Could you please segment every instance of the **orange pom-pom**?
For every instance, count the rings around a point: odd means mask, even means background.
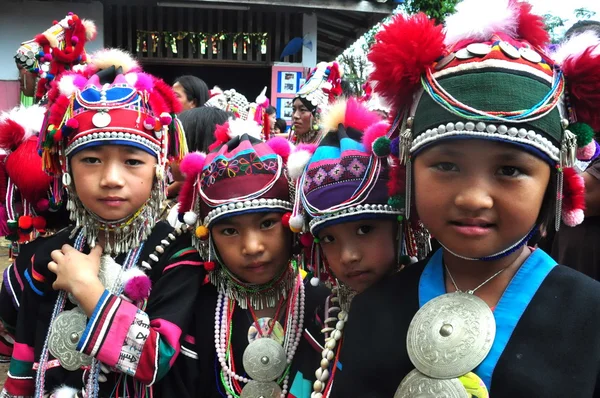
[[[209,235],[209,231],[208,228],[202,225],[196,228],[195,233],[196,237],[202,240],[204,240],[208,239]]]

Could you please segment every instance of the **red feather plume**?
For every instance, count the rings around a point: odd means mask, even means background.
[[[590,47],[584,51],[581,55],[574,56],[566,59],[563,64],[562,69],[566,78],[570,95],[570,99],[577,116],[577,120],[589,124],[596,131],[600,131],[600,113],[598,110],[598,104],[600,104],[600,67],[600,54],[595,55],[591,52],[596,48]]]
[[[229,130],[229,123],[227,122],[221,125],[217,125],[214,134],[215,138],[215,142],[209,146],[209,151],[213,151],[215,149],[228,142],[230,139],[228,134]]]
[[[154,82],[154,90],[160,93],[165,103],[169,108],[165,110],[161,110],[161,112],[176,113],[176,114],[181,112],[182,108],[181,104],[175,95],[173,89],[162,80],[157,78]]]
[[[25,131],[23,127],[12,119],[6,119],[0,123],[0,148],[8,150],[14,151],[23,140],[25,133]]]
[[[352,127],[363,132],[370,126],[382,121],[379,115],[374,112],[369,111],[365,104],[360,102],[355,98],[352,97],[347,100],[345,116],[344,125],[348,127]]]
[[[411,103],[413,93],[420,83],[421,76],[434,61],[444,55],[445,48],[444,41],[445,36],[440,25],[436,26],[434,21],[429,19],[425,14],[420,13],[409,18],[399,15],[395,16],[392,22],[384,27],[376,36],[376,42],[373,46],[368,57],[375,67],[371,77],[375,84],[375,91],[384,97],[398,109]]]
[[[38,155],[37,148],[37,137],[31,137],[19,145],[19,147],[6,158],[6,171],[12,182],[17,186],[22,197],[33,204],[37,203],[39,200],[46,197],[51,184],[52,178],[45,173],[42,168],[42,158]],[[27,168],[22,166],[27,164]]]
[[[518,9],[519,7],[518,25],[518,35],[523,39],[527,41],[532,45],[537,47],[544,48],[550,41],[550,36],[548,32],[545,28],[545,23],[543,17],[532,13],[532,7],[529,3],[512,1],[517,4]]]

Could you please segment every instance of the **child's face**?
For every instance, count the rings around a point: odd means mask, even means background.
[[[437,144],[416,157],[413,168],[416,204],[418,215],[431,234],[452,252],[468,257],[484,257],[501,251],[523,238],[536,223],[550,178],[550,167],[542,160],[512,145],[482,140],[461,140]]]
[[[253,284],[265,284],[273,280],[288,263],[291,256],[291,231],[283,226],[281,213],[271,212],[273,213],[251,213],[230,217],[214,225],[211,230],[211,235],[217,250],[224,265],[241,280]]]
[[[326,227],[318,235],[322,249],[331,270],[337,278],[357,292],[363,291],[383,277],[390,273],[396,264],[396,247],[397,222],[392,220],[375,220],[371,219],[337,224]]]
[[[154,181],[155,173],[156,158],[144,151],[127,146],[115,145],[104,145],[82,150],[74,155],[71,160],[71,168],[76,192],[83,205],[102,219],[114,221],[130,216],[143,206],[149,198]]]

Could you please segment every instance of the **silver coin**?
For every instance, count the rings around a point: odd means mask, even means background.
[[[30,67],[34,64],[34,60],[30,58],[27,58],[25,62],[26,66]]]
[[[469,59],[474,58],[475,55],[470,52],[465,48],[458,50],[455,54],[456,58],[460,59],[461,60],[465,60]]]
[[[239,398],[279,398],[282,392],[279,386],[274,382],[261,382],[252,380],[242,390]]]
[[[416,314],[410,324],[407,336],[407,350],[412,363],[421,373],[434,378],[452,378],[461,376],[471,371],[483,361],[489,352],[494,341],[496,330],[495,320],[492,312],[486,303],[475,295],[459,292],[455,292],[437,297],[425,304]]]
[[[49,351],[55,358],[59,360],[61,366],[67,370],[74,371],[82,367],[91,365],[93,358],[80,352],[76,349],[80,339],[86,327],[87,321],[87,317],[80,309],[76,308],[59,314],[52,323],[48,344]]]
[[[470,396],[462,384],[457,378],[445,379],[437,379],[429,378],[416,369],[408,374],[402,381],[393,398],[467,398]]]
[[[248,345],[243,354],[243,365],[246,372],[251,378],[257,381],[273,381],[282,375],[287,365],[286,356],[284,349],[279,343],[269,338],[262,338],[254,341]]]
[[[451,53],[441,59],[436,65],[435,68],[435,70],[441,70],[456,58],[456,54],[455,53]]]
[[[526,47],[523,47],[519,49],[519,51],[520,55],[525,59],[530,62],[536,64],[542,61],[542,56],[534,50]]]
[[[504,54],[513,59],[518,59],[521,57],[518,49],[511,44],[505,41],[501,41],[499,44],[499,48],[501,49]]]
[[[111,121],[111,116],[106,112],[97,112],[92,118],[92,122],[96,128],[103,128],[109,125]]]
[[[470,43],[466,48],[469,52],[477,56],[484,56],[490,53],[491,51],[491,47],[489,44],[483,43]]]

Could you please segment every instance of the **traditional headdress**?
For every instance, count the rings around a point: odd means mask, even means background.
[[[290,145],[284,138],[275,138],[267,142],[251,136],[245,132],[256,128],[256,122],[237,122],[225,126],[220,126],[218,130],[229,129],[224,137],[233,136],[228,142],[219,141],[217,146],[207,155],[199,153],[190,153],[181,164],[181,170],[187,177],[179,196],[180,210],[184,222],[189,226],[195,228],[196,243],[199,250],[208,261],[204,265],[210,273],[211,281],[218,287],[222,287],[236,299],[242,296],[231,279],[235,277],[223,266],[217,267],[211,259],[218,256],[213,246],[209,229],[219,220],[238,215],[257,212],[278,212],[287,213],[292,210],[292,196],[285,164],[291,149]],[[252,297],[253,305],[263,305],[257,301],[264,298]],[[289,282],[293,283],[294,277],[288,275]],[[271,295],[275,297],[279,292],[274,290]],[[216,137],[222,137],[223,133],[217,132]]]
[[[342,75],[341,70],[337,62],[328,63],[322,62],[312,69],[307,78],[306,82],[299,90],[296,95],[314,114],[321,112],[329,104],[335,101],[338,97],[342,95],[341,81]]]
[[[5,175],[1,177],[1,190],[3,206],[0,221],[2,234],[15,243],[13,250],[18,248],[17,243],[27,242],[46,232],[47,221],[45,216],[48,210],[56,211],[59,205],[48,200],[51,189],[51,179],[42,169],[42,162],[37,150],[38,135],[42,127],[46,111],[44,107],[34,105],[28,108],[18,107],[4,113],[0,114],[0,148],[8,154],[1,164]]]
[[[390,140],[387,135],[391,130],[389,124],[381,120],[379,116],[367,110],[364,104],[352,98],[339,101],[332,106],[322,121],[327,132],[317,147],[305,145],[299,146],[290,156],[288,164],[291,178],[296,182],[296,200],[290,226],[293,232],[309,231],[315,237],[321,229],[333,224],[368,218],[378,218],[402,221],[404,209],[404,184],[399,184],[396,177],[404,175],[404,168],[395,160],[390,157]],[[314,240],[312,264],[314,268],[315,278],[320,278],[323,265],[319,254],[318,239]],[[314,284],[319,279],[313,279]]]
[[[15,56],[17,66],[39,76],[36,94],[36,98],[40,99],[50,88],[50,83],[62,73],[88,61],[84,48],[86,43],[95,39],[97,33],[95,24],[91,21],[80,19],[76,14],[70,13],[60,21],[54,21],[53,26],[44,32],[38,35],[32,40],[22,43]]]
[[[581,178],[569,168],[573,165],[578,148],[590,144],[589,130],[600,128],[600,113],[596,111],[600,90],[600,76],[596,72],[600,66],[600,56],[593,54],[593,47],[569,56],[559,65],[543,51],[549,39],[541,17],[531,14],[531,5],[511,0],[486,1],[464,0],[457,8],[458,12],[447,19],[446,32],[423,14],[407,17],[399,15],[378,34],[369,57],[375,68],[371,77],[376,83],[376,91],[392,104],[401,136],[399,154],[401,162],[407,166],[407,190],[411,185],[411,159],[427,146],[442,140],[461,138],[478,138],[513,144],[542,158],[556,168],[558,179],[556,229],[560,224],[560,217],[567,225],[576,225],[583,220],[584,194]],[[411,204],[408,192],[406,210],[409,218]]]
[[[59,202],[62,194],[61,183],[69,192],[67,207],[77,227],[84,228],[87,240],[93,246],[99,233],[113,233],[104,250],[109,253],[118,254],[138,246],[149,234],[154,226],[165,196],[165,171],[168,161],[181,159],[187,151],[185,137],[175,114],[180,110],[180,106],[171,88],[161,80],[150,75],[140,72],[139,67],[129,54],[118,50],[105,50],[94,55],[92,65],[82,72],[63,74],[54,90],[49,96],[52,100],[45,126],[40,137],[39,145],[42,156],[44,170],[55,178],[54,201]],[[86,148],[108,144],[133,146],[157,157],[156,180],[150,199],[138,212],[124,220],[110,221],[103,220],[88,210],[78,198],[73,186],[69,166],[69,157]]]

